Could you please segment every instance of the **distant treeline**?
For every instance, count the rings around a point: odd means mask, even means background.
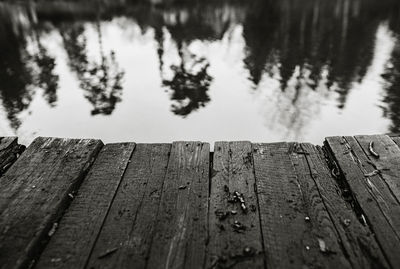
[[[321,83],[323,71],[328,73],[326,86],[339,93],[338,108],[344,107],[353,83],[361,81],[372,63],[377,28],[386,23],[396,39],[396,46],[384,75],[386,92],[385,101],[388,105],[382,109],[384,114],[393,121],[392,131],[400,132],[400,0],[255,0],[250,1],[222,0],[195,1],[191,0],[123,0],[59,1],[43,0],[39,1],[24,1],[24,8],[9,4],[3,4],[0,9],[0,51],[8,51],[6,58],[0,59],[0,81],[7,81],[0,86],[0,94],[14,126],[18,128],[17,114],[26,108],[30,101],[30,85],[40,85],[44,88],[50,103],[56,100],[56,86],[57,76],[47,67],[52,65],[42,45],[40,59],[36,59],[35,73],[26,64],[29,54],[26,50],[26,33],[36,36],[39,44],[41,33],[47,31],[49,24],[62,34],[65,48],[70,59],[72,69],[79,73],[92,68],[85,55],[85,45],[78,37],[83,35],[83,22],[90,21],[108,20],[116,16],[123,16],[133,19],[144,31],[149,28],[154,29],[161,69],[163,64],[163,29],[167,29],[179,49],[195,40],[220,40],[232,26],[242,25],[245,44],[245,56],[243,62],[256,89],[264,75],[272,75],[275,69],[279,69],[281,89],[285,90],[296,69],[300,70],[297,79],[300,88],[300,81],[307,75],[307,85],[312,89]],[[111,113],[119,97],[108,98],[104,93],[105,89],[117,89],[119,76],[107,80],[108,85],[95,86],[83,81],[81,86],[86,89],[88,97],[94,104],[94,113]],[[193,108],[197,107],[208,98],[205,94],[211,79],[203,68],[205,83],[198,82],[202,91],[191,96],[202,96],[201,101],[193,102]],[[182,66],[176,68],[176,81],[182,82],[182,78],[191,77]],[[165,84],[175,88],[175,98],[182,98],[184,90],[170,81]],[[24,15],[26,19],[19,21],[12,15],[13,11]],[[112,56],[108,55],[104,61],[114,66]],[[190,113],[190,109],[180,109],[178,113]],[[98,105],[102,102],[109,102],[109,105]],[[113,67],[116,74],[119,72],[117,67]],[[13,71],[5,70],[11,66]],[[202,60],[205,69],[207,64]]]

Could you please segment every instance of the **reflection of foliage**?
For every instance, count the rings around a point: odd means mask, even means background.
[[[18,118],[18,114],[27,108],[32,100],[32,88],[30,86],[33,81],[31,69],[25,64],[27,60],[28,55],[26,55],[22,48],[16,47],[5,49],[5,47],[1,45],[0,47],[3,52],[8,51],[0,58],[0,79],[1,83],[0,88],[0,92],[4,107],[7,113],[7,117],[9,120],[13,129],[18,129],[21,124],[20,120]],[[0,41],[0,44],[12,44],[9,39],[5,42]]]
[[[391,120],[390,131],[394,133],[400,133],[400,18],[398,13],[398,9],[393,9],[389,23],[389,27],[394,33],[396,40],[395,46],[392,52],[391,59],[387,65],[384,73],[382,76],[385,80],[385,85],[386,93],[383,99],[384,105],[382,107],[385,117]]]
[[[400,133],[400,45],[399,40],[392,54],[391,62],[386,68],[385,72],[383,76],[386,81],[386,89],[387,93],[383,100],[385,104],[383,108],[384,116],[392,121],[392,125],[390,127],[390,131],[396,133]]]
[[[328,75],[326,84],[328,88],[335,83],[339,94],[338,107],[343,107],[352,84],[359,81],[365,76],[366,72],[372,61],[376,30],[379,25],[393,8],[395,1],[385,0],[378,2],[372,0],[336,1],[307,0],[301,1],[289,0],[273,1],[256,0],[249,6],[243,26],[243,35],[246,42],[246,57],[244,61],[254,84],[258,85],[264,72],[272,73],[272,68],[278,68],[281,79],[281,89],[286,90],[289,81],[293,76],[297,68],[311,71],[307,85],[314,89],[320,83],[322,70],[326,68]],[[296,77],[297,82],[302,78]]]
[[[92,115],[101,114],[110,115],[115,108],[116,103],[121,101],[122,81],[124,73],[118,70],[118,68],[113,50],[108,58],[102,55],[101,64],[94,64],[90,66],[84,75],[81,86],[87,93],[86,98],[93,104],[94,108],[92,111]]]
[[[55,63],[55,59],[48,55],[47,49],[40,43],[40,36],[41,30],[33,27],[31,32],[27,28],[25,23],[33,20],[30,16],[31,13],[24,9],[13,8],[11,5],[3,4],[0,7],[0,50],[2,54],[0,58],[0,92],[2,101],[12,128],[18,129],[21,123],[17,115],[28,108],[32,100],[33,90],[36,87],[43,88],[45,96],[50,105],[53,105],[57,99],[56,94],[58,83],[58,76],[54,73]],[[37,48],[36,54],[32,54],[27,48],[27,44],[29,37],[34,37],[35,44]]]
[[[74,24],[76,25],[63,27],[61,33],[63,37],[64,43],[69,59],[71,69],[77,73],[81,88],[85,91],[85,96],[93,106],[92,115],[103,114],[108,115],[112,113],[115,108],[116,103],[121,101],[122,87],[121,85],[124,74],[124,72],[120,70],[115,58],[115,54],[112,50],[109,55],[105,55],[102,48],[100,27],[98,24],[99,41],[101,57],[100,63],[93,61],[89,61],[87,54],[87,41],[84,35],[84,27],[80,24]]]
[[[32,59],[26,49],[26,40],[21,30],[18,26],[18,22],[14,19],[13,15],[8,14],[8,6],[0,6],[0,49],[1,53],[0,62],[0,92],[3,105],[5,109],[12,128],[18,129],[21,123],[18,118],[18,114],[29,106],[32,99],[32,87],[28,87],[33,84],[32,68],[27,63]]]
[[[38,53],[34,56],[34,60],[37,65],[39,69],[39,73],[37,76],[37,83],[36,81],[37,86],[43,89],[45,98],[50,105],[54,106],[57,100],[57,92],[58,86],[59,76],[53,72],[55,67],[56,63],[54,58],[48,55],[46,48],[41,45],[40,41],[37,35],[38,50],[39,49]]]
[[[290,95],[293,105],[302,91],[316,88],[322,81],[328,89],[336,89],[339,94],[338,107],[343,108],[353,83],[362,80],[371,64],[377,27],[386,20],[391,30],[399,34],[399,0],[336,0],[332,1],[316,0],[256,0],[246,2],[240,1],[181,1],[175,5],[168,2],[156,8],[139,1],[132,1],[123,5],[119,12],[134,19],[143,30],[153,28],[158,45],[161,72],[163,68],[163,31],[168,31],[175,44],[190,43],[195,40],[217,40],[226,35],[233,26],[242,25],[245,46],[245,56],[243,60],[254,86],[259,85],[265,73],[280,77],[281,89],[286,91],[293,78],[297,93]],[[59,7],[53,9],[49,8],[47,13],[39,10],[39,23],[33,23],[28,14],[17,13],[24,9],[5,10],[0,5],[0,95],[13,129],[19,127],[18,113],[27,109],[32,99],[34,86],[42,88],[49,104],[54,106],[57,100],[58,76],[54,73],[55,59],[50,56],[44,43],[39,40],[40,35],[36,34],[38,52],[32,56],[27,48],[28,31],[23,32],[19,28],[29,21],[37,34],[47,25],[59,25],[71,69],[75,72],[87,99],[93,106],[92,114],[111,114],[121,99],[123,73],[118,66],[113,52],[103,53],[100,26],[95,20],[100,16],[98,10],[87,5],[82,5],[73,0],[75,9]],[[171,79],[163,81],[163,86],[171,89],[171,97],[174,102],[172,109],[175,114],[186,116],[211,101],[207,93],[212,79],[207,71],[209,66],[205,59],[184,59],[180,53],[182,64],[172,66],[173,75]],[[400,130],[399,96],[400,78],[400,50],[397,46],[392,56],[392,66],[387,68],[384,76],[387,81],[387,89],[385,115],[393,121],[393,130]],[[100,57],[98,61],[89,60],[84,24],[78,18],[98,26]],[[102,17],[113,18],[117,9],[102,9]],[[59,16],[60,11],[70,14],[67,16]]]
[[[205,58],[198,59],[193,59],[194,62],[190,68],[186,68],[183,60],[180,65],[176,65],[170,66],[174,74],[172,80],[163,80],[163,85],[170,88],[172,91],[171,99],[177,102],[172,105],[172,110],[176,115],[186,116],[201,107],[204,107],[210,100],[207,92],[209,88],[212,78],[207,72],[209,65]]]

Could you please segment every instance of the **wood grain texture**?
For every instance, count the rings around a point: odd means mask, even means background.
[[[22,154],[23,147],[19,145],[18,144],[18,138],[16,137],[0,137],[0,176],[6,172],[10,167],[17,159],[20,154],[21,152]]]
[[[400,149],[397,145],[389,136],[385,135],[369,135],[367,136],[355,136],[355,138],[359,144],[362,148],[369,161],[374,167],[376,172],[380,173],[381,178],[386,182],[393,194],[396,198],[399,203],[400,201]],[[374,151],[379,154],[378,158],[373,155],[370,151],[369,146],[370,142],[372,142]]]
[[[305,157],[310,170],[312,179],[315,183],[319,193],[323,200],[324,206],[328,212],[334,226],[344,252],[347,253],[347,257],[353,268],[390,268],[373,234],[368,227],[363,225],[359,220],[350,204],[346,202],[342,194],[342,189],[340,188],[328,166],[321,148],[308,144],[301,144],[302,151],[306,153]]]
[[[378,174],[373,175],[374,166],[365,154],[355,138],[351,137],[330,137],[326,139],[327,146],[330,150],[341,170],[351,190],[363,213],[363,216],[375,234],[377,240],[385,254],[391,266],[397,268],[400,263],[400,255],[398,255],[398,249],[400,249],[400,207],[395,197],[382,177]]]
[[[145,268],[149,253],[154,232],[154,228],[159,211],[159,206],[171,148],[171,144],[138,144],[132,156],[132,160],[127,169],[102,230],[92,254],[88,263],[88,268]],[[115,253],[106,254],[115,249]]]
[[[92,167],[81,186],[77,194],[71,197],[73,201],[58,225],[58,228],[43,252],[35,268],[84,268],[112,203],[115,194],[119,186],[133,151],[135,147],[135,143],[122,143],[120,144],[109,144],[103,147]]]
[[[312,268],[351,268],[340,248],[336,232],[316,187],[310,175],[304,155],[293,152],[298,150],[295,144],[283,143],[273,144],[254,144],[254,162],[258,194],[260,206],[261,225],[266,253],[267,268],[301,268],[305,266]]]
[[[303,258],[305,265],[311,267],[313,266],[327,268],[352,268],[346,256],[346,252],[343,252],[341,245],[341,240],[336,228],[326,207],[323,199],[313,178],[306,158],[310,153],[306,151],[297,143],[292,143],[289,149],[289,155],[296,172],[302,195],[304,211],[307,215],[305,219],[310,237],[310,249],[315,248],[315,254],[311,252]]]
[[[174,142],[172,148],[165,181],[162,194],[155,233],[152,243],[147,268],[203,268],[205,260],[206,243],[208,238],[207,233],[208,191],[209,193],[209,155],[210,149],[209,144],[197,142]]]
[[[102,142],[98,140],[87,140],[44,138],[37,138],[9,170],[0,179],[0,262],[1,268],[19,268],[27,267],[40,252],[48,239],[48,234],[54,229],[55,225],[70,202],[68,194],[77,190],[102,146]]]
[[[213,168],[212,173],[210,195],[209,228],[210,239],[207,250],[207,263],[206,268],[227,268],[231,267],[238,268],[264,268],[264,252],[262,244],[259,218],[257,197],[255,191],[255,178],[253,169],[252,146],[250,142],[216,142],[214,149]],[[235,195],[236,192],[241,195],[245,202],[243,205]]]

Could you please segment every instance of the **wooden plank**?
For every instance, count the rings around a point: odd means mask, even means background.
[[[355,136],[356,139],[371,163],[374,167],[376,172],[380,173],[381,178],[386,182],[393,194],[396,198],[399,203],[400,199],[400,149],[394,141],[389,137],[385,135],[369,135],[367,136]],[[372,149],[374,153],[370,152],[369,146],[372,141]],[[379,157],[372,154],[378,153]]]
[[[57,222],[70,202],[68,194],[76,191],[97,154],[102,146],[102,142],[98,140],[88,140],[45,138],[37,138],[0,180],[0,260],[1,268],[19,268],[28,266],[39,253],[56,227]]]
[[[260,222],[257,197],[255,191],[255,178],[253,170],[252,150],[252,146],[250,142],[217,142],[214,147],[215,151],[213,161],[213,176],[211,180],[210,196],[209,229],[210,240],[208,245],[207,254],[207,263],[206,268],[264,268],[264,252],[261,239]],[[244,204],[239,200],[244,198]]]
[[[338,240],[337,234],[314,183],[311,177],[304,156],[292,152],[298,150],[295,144],[281,143],[272,144],[254,144],[254,163],[258,196],[260,207],[261,225],[266,253],[267,268],[300,268],[305,267],[338,268],[347,268],[351,267],[341,250]]]
[[[84,268],[109,210],[116,192],[119,186],[133,151],[135,147],[135,143],[123,143],[119,144],[109,144],[103,147],[91,169],[81,186],[73,201],[60,222],[57,231],[52,237],[42,254],[35,268]]]
[[[169,158],[171,148],[171,144],[138,144],[132,157],[132,161],[128,167],[109,213],[88,263],[87,268],[145,268],[146,263],[149,253],[155,225],[156,219],[159,214],[158,210]]]
[[[346,202],[343,196],[342,191],[332,174],[326,162],[321,148],[308,144],[301,144],[302,151],[305,153],[305,157],[311,173],[311,176],[317,187],[319,193],[323,200],[324,205],[328,212],[330,217],[334,224],[337,233],[340,239],[341,244],[353,268],[367,269],[368,268],[390,268],[372,232],[360,222],[350,204]]]
[[[327,137],[326,144],[332,153],[346,180],[353,194],[363,213],[363,217],[370,226],[375,235],[391,266],[395,268],[400,264],[400,255],[398,255],[398,249],[400,249],[400,206],[387,185],[380,175],[372,173],[375,169],[373,163],[369,160],[356,140],[352,137]]]
[[[155,234],[152,243],[147,268],[203,268],[205,261],[205,254],[207,238],[207,233],[209,178],[209,144],[197,142],[174,142],[172,146],[171,154],[163,189]]]
[[[308,255],[304,258],[304,263],[309,266],[319,264],[324,268],[350,268],[352,267],[342,249],[340,236],[325,205],[324,201],[312,176],[306,157],[309,153],[302,148],[300,144],[294,143],[289,146],[289,155],[294,167],[302,194],[303,209],[306,215],[305,220],[310,238],[307,238],[312,246],[308,245],[310,249],[313,248],[315,252]]]
[[[17,159],[19,155],[23,152],[24,148],[23,146],[18,145],[18,141],[17,137],[0,137],[0,176],[6,172],[9,168]]]

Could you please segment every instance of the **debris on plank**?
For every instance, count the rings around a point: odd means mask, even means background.
[[[182,185],[178,187],[180,188],[178,189],[182,190],[187,188],[187,186],[183,185]]]
[[[331,171],[331,175],[335,178],[337,178],[335,179],[339,178],[340,174],[338,171],[338,170],[335,166]]]
[[[118,247],[114,247],[116,248],[109,249],[105,251],[105,252],[98,256],[98,259],[101,259],[106,257],[114,253],[118,250]]]
[[[381,172],[380,170],[375,170],[369,173],[364,174],[365,177],[371,177],[382,173]]]
[[[367,176],[366,182],[367,180],[367,183],[372,190],[374,186],[373,184]]]
[[[243,233],[246,229],[246,226],[245,226],[238,221],[235,221],[232,225],[233,228],[235,232],[239,233]]]
[[[374,143],[372,140],[369,144],[369,150],[372,155],[377,158],[378,158],[380,157],[378,153],[376,152],[375,151],[373,147]]]
[[[237,191],[235,191],[231,194],[229,193],[228,202],[229,203],[235,204],[236,203],[240,203],[240,206],[243,212],[243,213],[247,213],[248,209],[245,202],[244,195]],[[229,189],[226,189],[224,190],[229,192],[229,191]],[[255,210],[255,207],[254,208]]]
[[[326,253],[328,250],[326,246],[326,245],[325,241],[319,238],[318,239],[319,247],[321,252]]]
[[[345,219],[344,218],[343,223],[345,226],[349,226],[351,224],[351,220],[349,219]]]
[[[243,255],[247,257],[251,257],[255,255],[256,254],[256,250],[254,248],[250,247],[245,247],[243,250]]]
[[[241,208],[244,213],[247,213],[247,207],[244,199],[243,194],[242,194],[237,191],[235,191],[234,194],[234,199],[237,199],[235,200],[240,202],[240,204]]]
[[[318,238],[319,248],[322,253],[327,254],[332,254],[336,252],[331,250],[327,247],[327,246],[324,240],[320,238]]]
[[[365,227],[367,224],[367,222],[365,217],[362,213],[360,217],[362,221],[362,223]]]
[[[49,237],[53,236],[57,229],[58,225],[58,223],[54,222],[52,227],[48,233],[48,235]]]

